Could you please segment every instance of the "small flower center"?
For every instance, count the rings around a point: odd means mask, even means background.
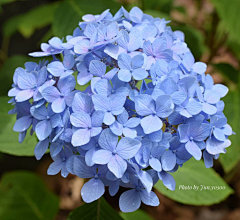
[[[193,137],[192,136],[189,138],[191,142],[192,140],[193,142]]]
[[[136,189],[138,191],[140,191],[141,190],[140,186],[137,186]]]
[[[116,150],[115,149],[112,153],[114,156],[116,154]]]

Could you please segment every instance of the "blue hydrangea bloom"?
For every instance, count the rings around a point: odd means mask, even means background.
[[[129,189],[120,195],[119,205],[122,212],[131,212],[137,210],[142,202],[148,205],[159,206],[159,199],[152,190],[153,186],[160,180],[169,190],[175,190],[176,183],[171,173],[178,172],[192,156],[198,161],[203,157],[206,168],[212,167],[214,162],[232,144],[228,137],[234,133],[223,112],[225,105],[221,99],[228,94],[228,88],[220,84],[214,84],[212,76],[206,74],[207,66],[204,62],[196,61],[185,41],[184,33],[180,31],[173,31],[165,19],[155,18],[145,13],[137,7],[133,7],[129,12],[122,7],[113,15],[108,9],[98,15],[87,14],[83,16],[82,20],[72,34],[62,39],[54,37],[46,43],[41,44],[42,51],[28,54],[35,57],[52,56],[52,62],[43,60],[38,63],[27,62],[24,68],[19,67],[14,71],[12,88],[8,91],[9,102],[13,107],[8,114],[16,114],[16,121],[13,128],[14,132],[19,132],[19,143],[23,142],[28,131],[32,135],[36,135],[38,142],[35,147],[34,152],[37,161],[50,149],[50,155],[53,161],[46,172],[50,175],[54,175],[60,172],[64,178],[70,173],[79,177],[90,179],[81,189],[81,195],[84,202],[88,203],[97,200],[104,194],[107,186],[111,197],[121,192],[120,187]]]

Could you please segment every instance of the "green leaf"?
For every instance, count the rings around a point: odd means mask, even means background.
[[[1,8],[2,5],[11,3],[17,0],[0,0],[0,14],[2,11],[2,6]]]
[[[58,206],[59,202],[57,197],[47,189],[42,180],[36,175],[30,172],[24,171],[16,171],[7,173],[1,178],[0,187],[0,219],[3,220],[26,219],[37,220],[52,220],[58,211]]]
[[[1,84],[0,91],[0,96],[6,96],[9,89],[10,89],[13,82],[13,76],[14,72],[17,67],[24,67],[24,63],[28,61],[32,61],[37,62],[41,59],[37,58],[34,58],[21,55],[14,55],[5,61],[5,62],[0,70],[0,81],[5,83],[3,83]]]
[[[238,61],[240,60],[240,42],[234,40],[233,38],[229,37],[227,41],[227,45],[231,48],[231,50],[236,57],[237,57]]]
[[[82,21],[82,16],[89,13],[92,14],[99,14],[105,10],[110,8],[112,13],[116,12],[120,7],[120,4],[112,0],[99,0],[94,2],[94,4],[90,4],[88,0],[72,0],[70,1],[65,1],[61,3],[56,11],[54,18],[53,25],[53,29],[54,35],[58,36],[59,37],[63,37],[67,35],[72,34],[73,30],[77,27],[79,22]]]
[[[237,84],[239,77],[239,71],[238,71],[231,65],[227,63],[219,63],[217,64],[213,64],[214,67],[219,71],[226,77],[234,82],[236,82]]]
[[[21,21],[24,16],[25,15],[19,14],[21,15],[17,15],[13,17],[12,17],[6,21],[3,25],[3,35],[6,37],[11,37],[18,29],[19,25]]]
[[[240,33],[240,24],[239,17],[240,5],[240,1],[238,0],[231,0],[231,2],[230,2],[227,0],[212,0],[212,2],[215,6],[218,13],[224,24],[226,29],[229,33],[231,37],[233,37],[236,41],[240,43],[240,37],[239,39]]]
[[[171,9],[172,4],[172,0],[163,0],[159,1],[153,0],[143,0],[143,5],[145,10],[151,9],[160,11],[162,13],[169,13]]]
[[[87,204],[87,203],[79,207],[70,213],[67,219],[68,220],[80,220],[78,219],[85,220],[122,220],[122,219],[118,213],[107,203],[103,197],[102,197],[96,201]]]
[[[18,156],[34,156],[34,148],[37,143],[37,140],[35,136],[30,136],[28,131],[24,141],[20,144],[18,141],[18,135],[19,133],[13,131],[13,127],[15,122],[16,122],[16,116],[14,115],[10,115],[9,116],[8,111],[14,107],[7,103],[10,98],[6,97],[0,97],[0,122],[1,120],[0,127],[0,137],[1,143],[0,148],[0,152],[6,153]]]
[[[53,20],[54,16],[55,9],[57,8],[58,2],[55,3],[42,5],[35,8],[24,14],[18,15],[6,21],[4,25],[3,30],[4,35],[10,37],[14,32],[18,30],[24,37],[28,38],[33,34],[36,29],[39,29],[51,24]]]
[[[174,31],[177,30],[178,30],[182,31],[185,35],[185,41],[193,54],[197,62],[201,57],[206,48],[204,42],[204,37],[202,33],[198,30],[189,26],[174,26],[170,24],[170,25]]]
[[[162,194],[178,202],[191,205],[210,205],[218,203],[222,201],[228,197],[233,191],[215,171],[212,168],[206,169],[203,161],[197,161],[193,158],[187,162],[176,172],[172,174],[176,182],[176,187],[175,191],[171,191],[165,187],[160,180],[154,187],[159,190]],[[201,185],[206,186],[219,186],[226,188],[223,190],[201,190]],[[193,188],[188,190],[183,190],[180,186],[189,186]],[[194,186],[199,186],[198,190],[193,190]]]
[[[120,216],[125,220],[153,220],[153,218],[152,218],[145,212],[139,209],[140,210],[135,211],[131,213],[122,213],[121,211]]]
[[[236,132],[236,135],[233,135],[228,138],[231,140],[231,146],[226,149],[228,153],[224,154],[221,154],[220,159],[220,161],[224,169],[225,173],[227,173],[233,169],[236,166],[240,159],[240,141],[239,137],[240,131],[239,125],[240,117],[240,87],[234,91],[230,91],[227,95],[227,96],[223,98],[224,103],[225,101],[225,106],[224,113],[226,116],[228,120],[228,124],[230,124],[234,132]]]
[[[171,20],[170,15],[166,13],[155,10],[144,10],[144,13],[148,14],[154,17],[161,18],[161,19],[164,18],[167,20]]]

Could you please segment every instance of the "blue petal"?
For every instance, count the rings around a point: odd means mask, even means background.
[[[109,185],[109,194],[112,196],[116,195],[117,191],[118,193],[119,187],[119,181],[111,181]]]
[[[106,66],[103,62],[96,60],[94,60],[90,62],[89,71],[95,76],[96,76],[100,77],[104,75],[106,71]]]
[[[88,182],[84,184],[81,190],[81,195],[83,199],[84,202],[89,203],[94,201],[98,199],[103,195],[105,191],[105,187],[103,183],[100,179],[93,178],[88,181]]]
[[[147,205],[154,206],[158,206],[160,203],[158,198],[157,195],[153,192],[152,191],[149,193],[145,190],[142,189],[140,193],[140,196],[143,203]]]
[[[107,129],[103,130],[99,138],[98,142],[101,147],[102,148],[109,151],[113,152],[115,149],[117,145],[118,141],[118,137],[112,133],[110,129]]]
[[[93,103],[91,97],[86,94],[80,92],[75,94],[74,99],[72,104],[72,108],[74,112],[77,112],[82,110],[86,112],[87,113],[91,113],[93,110]]]
[[[176,190],[175,189],[176,184],[175,179],[171,176],[172,175],[166,172],[162,171],[163,172],[158,173],[159,179],[161,179],[163,183],[166,187],[172,191]]]
[[[32,119],[31,116],[24,116],[20,118],[15,122],[13,129],[16,132],[21,132],[26,130],[30,127],[32,123]]]
[[[161,157],[161,161],[163,170],[168,171],[170,171],[175,167],[176,163],[176,157],[175,153],[173,153],[170,149],[169,151],[165,151],[163,155]]]
[[[124,69],[120,69],[118,73],[118,77],[121,81],[126,82],[130,82],[131,80],[132,75],[130,71],[131,70]]]
[[[112,152],[105,150],[99,150],[95,152],[93,156],[92,161],[97,164],[104,164],[102,165],[109,163],[109,162],[113,156],[112,153]]]
[[[149,165],[155,170],[159,172],[162,171],[162,167],[160,161],[156,158],[153,157],[149,159]]]
[[[120,156],[125,159],[129,159],[135,156],[138,151],[139,150],[141,146],[141,142],[137,140],[127,137],[123,137],[119,142],[116,149],[116,153]]]
[[[49,141],[50,140],[46,139],[42,141],[40,141],[38,142],[34,149],[34,153],[37,160],[40,160],[42,157],[46,152],[48,148],[49,142]]]
[[[121,211],[126,213],[127,212],[131,212],[135,211],[140,207],[141,203],[140,193],[134,189],[132,189],[127,191],[123,193],[122,193],[119,199],[119,206]]]
[[[118,57],[118,66],[121,68],[119,69],[131,70],[131,56],[125,53],[121,53]]]
[[[205,149],[203,152],[203,157],[205,165],[206,168],[210,168],[213,167],[213,156],[209,154]]]
[[[50,121],[44,120],[42,121],[41,121],[37,124],[35,129],[36,133],[37,136],[40,141],[44,140],[45,139],[50,135],[52,131],[52,127]]]
[[[113,155],[108,164],[108,168],[117,178],[121,178],[126,170],[127,168],[127,162],[119,156],[116,154],[117,155]]]
[[[157,131],[161,129],[163,125],[162,121],[156,116],[151,115],[144,117],[141,121],[141,125],[143,129],[146,134],[149,134],[153,132]]]
[[[71,142],[74,147],[79,146],[87,144],[90,140],[91,136],[90,134],[90,130],[86,129],[78,129],[77,131],[73,133]]]
[[[197,160],[200,160],[202,156],[202,153],[197,144],[193,141],[188,141],[185,146],[186,150]]]
[[[164,118],[169,116],[173,111],[173,107],[174,107],[173,103],[171,99],[171,96],[167,95],[162,95],[158,97],[156,101],[156,112],[159,117]]]
[[[62,170],[63,162],[61,161],[53,161],[55,162],[51,163],[47,171],[47,174],[50,175],[55,175],[60,172],[61,168]]]

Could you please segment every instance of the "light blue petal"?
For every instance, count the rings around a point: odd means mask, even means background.
[[[171,96],[167,95],[162,95],[158,97],[156,101],[156,112],[158,116],[163,118],[167,117],[173,112],[173,108],[174,106],[172,101]]]
[[[116,154],[112,156],[107,166],[108,166],[108,168],[117,178],[121,178],[126,170],[127,168],[127,162],[119,156]],[[93,161],[95,161],[94,158],[93,156]],[[100,151],[96,152],[97,153]]]
[[[171,176],[172,175],[166,172],[162,171],[163,172],[158,173],[159,179],[161,179],[163,183],[166,187],[172,191],[176,190],[175,189],[176,184],[175,179]]]
[[[89,115],[89,114],[86,113],[82,111],[80,112],[76,112],[71,114],[70,117],[71,124],[76,127],[83,128],[88,128],[91,124],[91,119]]]
[[[93,103],[91,97],[86,94],[80,92],[75,94],[74,99],[72,104],[72,108],[74,112],[77,112],[82,110],[86,112],[87,113],[91,113],[93,110]]]
[[[97,93],[98,94],[106,96],[109,96],[110,95],[112,90],[112,86],[108,80],[106,79],[102,79],[98,81],[97,81],[94,87]]]
[[[203,157],[205,165],[206,168],[210,168],[213,167],[213,156],[209,154],[205,149],[203,152]]]
[[[112,133],[110,129],[104,129],[101,134],[99,138],[98,142],[101,147],[102,148],[109,151],[113,152],[115,149],[117,145],[118,141],[118,137]]]
[[[119,187],[119,181],[112,181],[111,183],[110,181],[109,188],[109,194],[112,196],[116,195],[117,191],[118,193]]]
[[[137,140],[127,137],[123,137],[119,142],[116,149],[116,153],[120,156],[125,159],[129,159],[135,156],[138,151],[139,150],[141,146],[141,142]]]
[[[46,140],[40,141],[38,142],[34,149],[34,153],[37,160],[40,160],[42,157],[46,152],[48,148],[49,144],[49,140],[48,139],[44,139]]]
[[[141,203],[140,193],[134,189],[132,189],[127,191],[123,193],[122,193],[119,199],[119,206],[121,211],[126,213],[127,212],[131,212],[135,211],[140,207]]]
[[[45,87],[47,88],[43,89],[41,93],[44,99],[49,102],[53,102],[55,100],[60,97],[60,93],[57,88],[53,86],[48,86],[50,87]]]
[[[132,58],[131,63],[132,69],[137,69],[142,68],[142,67],[144,63],[144,57],[141,55],[137,55]]]
[[[64,72],[64,68],[63,64],[59,61],[53,61],[55,62],[50,62],[52,63],[48,64],[47,69],[52,75],[57,77],[61,76]]]
[[[158,198],[156,194],[153,192],[152,191],[149,193],[145,190],[141,190],[140,195],[142,202],[147,205],[154,206],[158,206],[160,203]]]
[[[197,144],[193,141],[188,141],[185,145],[186,150],[197,160],[200,160],[202,156],[202,153],[200,149]]]
[[[103,121],[106,125],[110,125],[114,123],[115,122],[115,118],[111,112],[105,112],[104,118]]]
[[[94,60],[90,62],[89,71],[95,76],[96,76],[100,77],[104,75],[106,71],[106,66],[103,62],[96,60]]]
[[[100,179],[93,178],[88,181],[88,182],[84,184],[81,190],[81,195],[84,202],[89,203],[94,201],[98,199],[103,195],[105,191],[105,187],[103,183]]]
[[[35,128],[36,134],[39,140],[41,141],[45,139],[51,134],[52,130],[51,124],[50,121],[44,120],[42,121],[41,121],[37,124]]]
[[[154,101],[151,96],[144,94],[142,95],[140,95],[136,97],[135,102],[135,106],[136,110],[139,115],[144,116],[152,114],[152,113],[155,109],[155,105]]]
[[[131,70],[131,58],[132,60],[131,56],[125,53],[121,53],[118,57],[118,67],[119,65],[120,69]]]
[[[141,125],[143,129],[145,134],[149,134],[156,131],[160,130],[162,128],[163,124],[160,118],[159,118],[155,115],[156,116],[151,115],[144,117],[141,121]]]
[[[168,171],[170,171],[175,167],[176,163],[176,156],[170,149],[169,151],[165,151],[163,155],[161,157],[161,161],[163,170]]]
[[[60,98],[60,97],[56,99],[55,99],[52,104],[52,110],[56,113],[60,113],[64,111],[66,107],[66,103],[64,98]]]
[[[141,68],[139,69],[137,69],[133,70],[132,75],[134,79],[138,80],[142,80],[146,78],[147,78],[148,74],[148,73],[145,69]]]
[[[90,130],[88,129],[79,129],[73,133],[71,142],[74,147],[75,145],[75,147],[87,144],[90,140],[91,136],[90,134]]]
[[[126,69],[120,69],[118,73],[118,77],[121,81],[126,82],[130,82],[131,80],[132,75],[130,71]]]
[[[61,171],[63,165],[62,161],[53,161],[55,162],[51,163],[47,171],[47,174],[50,175],[55,175],[60,172],[60,169]]]
[[[123,131],[123,125],[116,121],[114,123],[110,125],[110,128],[113,133],[118,136],[121,136]]]
[[[224,133],[222,129],[215,127],[213,130],[213,134],[216,139],[220,141],[225,141],[226,138]]]
[[[20,118],[15,122],[13,129],[16,132],[21,132],[26,130],[30,127],[32,123],[32,119],[31,116],[24,116]]]
[[[153,157],[149,159],[149,165],[155,170],[159,172],[162,171],[162,167],[160,161],[156,158]]]

